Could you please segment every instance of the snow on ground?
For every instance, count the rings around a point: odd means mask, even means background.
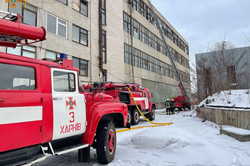
[[[246,108],[250,108],[250,90],[231,90],[229,91],[224,91],[217,93],[213,94],[215,95],[210,96],[202,102],[201,102],[200,106],[202,105],[211,106],[228,107]]]
[[[244,136],[247,135],[245,136],[250,135],[250,130],[249,130],[238,128],[232,126],[228,126],[224,125],[226,126],[222,126],[223,130],[233,133]]]
[[[192,112],[185,112],[170,116],[164,115],[162,111],[157,111],[156,122],[173,122],[173,125],[154,128],[146,128],[117,134],[118,136],[118,145],[115,160],[108,166],[250,166],[250,142],[243,143],[224,135],[220,135],[218,126],[210,122],[202,123],[200,119],[194,117]],[[79,166],[87,165],[100,166],[96,162],[94,154],[92,154],[92,162],[88,164],[77,163],[77,152],[61,156],[50,158],[43,162],[36,165],[37,166]],[[145,121],[140,125],[146,125]]]

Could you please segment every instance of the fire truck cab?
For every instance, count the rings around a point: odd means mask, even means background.
[[[58,155],[78,150],[79,161],[89,161],[90,155],[90,147],[95,147],[97,154],[97,159],[99,163],[106,164],[110,162],[114,159],[116,148],[116,136],[115,125],[126,126],[128,110],[126,105],[115,101],[113,97],[103,93],[87,92],[82,91],[79,87],[78,69],[74,68],[71,60],[64,60],[59,63],[33,59],[4,53],[0,53],[0,152],[0,165],[20,165],[29,163],[53,155]],[[0,45],[14,47],[23,40],[30,39],[31,35],[36,36],[32,39],[44,40],[46,34],[44,28],[39,28],[3,19],[0,19]]]
[[[150,89],[145,88],[138,84],[134,83],[119,83],[107,82],[105,83],[87,84],[83,86],[84,89],[92,91],[98,91],[106,94],[111,96],[117,101],[126,104],[128,107],[128,122],[133,125],[137,125],[140,121],[140,112],[144,114],[149,120],[154,120],[155,118],[155,114],[156,104],[152,102],[153,95],[152,94],[149,90]]]

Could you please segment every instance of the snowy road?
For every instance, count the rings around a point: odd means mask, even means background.
[[[227,136],[219,135],[219,130],[217,126],[209,122],[202,123],[197,117],[190,117],[191,113],[187,112],[171,116],[162,115],[159,111],[156,118],[156,122],[174,122],[174,125],[170,126],[154,128],[149,128],[121,133],[118,134],[118,145],[115,160],[108,166],[250,166],[250,142],[242,143]],[[93,161],[88,164],[77,163],[77,153],[72,153],[66,155],[50,158],[43,162],[35,165],[38,166],[80,166],[89,165],[97,166],[100,165],[96,163],[94,154],[92,155]]]

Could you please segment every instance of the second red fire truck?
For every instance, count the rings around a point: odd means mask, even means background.
[[[123,103],[125,103],[128,107],[129,112],[128,113],[128,121],[133,125],[135,125],[139,123],[141,114],[139,113],[144,113],[145,117],[152,121],[153,120],[155,119],[155,113],[156,105],[152,101],[153,96],[149,89],[145,88],[138,84],[132,83],[120,83],[106,82],[108,83],[103,83],[87,84],[82,87],[86,90],[93,91],[102,92],[113,97],[116,101]]]

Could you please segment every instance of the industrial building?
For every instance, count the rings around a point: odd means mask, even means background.
[[[250,47],[243,47],[241,48],[235,48],[208,52],[196,54],[196,61],[197,81],[198,95],[200,100],[201,100],[215,93],[219,92],[223,90],[236,89],[250,89]]]
[[[32,25],[45,27],[47,31],[47,40],[30,46],[24,46],[13,49],[9,48],[0,48],[1,51],[23,56],[40,59],[55,60],[61,55],[65,55],[74,61],[74,66],[80,69],[81,83],[101,81],[124,82],[135,82],[141,84],[145,87],[150,88],[154,95],[156,101],[159,102],[166,96],[171,97],[179,94],[177,77],[169,58],[166,54],[166,49],[161,39],[159,31],[156,26],[156,17],[160,19],[168,47],[174,59],[184,85],[188,93],[190,93],[189,46],[187,42],[148,0],[30,0],[16,1],[14,5],[12,1],[0,1],[0,10],[21,14],[23,23]]]

